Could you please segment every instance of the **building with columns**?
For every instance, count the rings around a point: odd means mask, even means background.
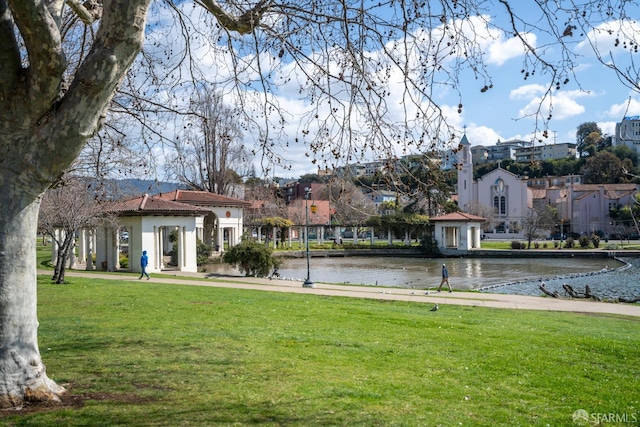
[[[162,193],[154,197],[164,200],[188,205],[201,208],[207,212],[198,228],[198,236],[205,244],[210,245],[218,252],[223,251],[225,241],[230,246],[234,246],[241,242],[243,233],[244,209],[252,207],[250,202],[203,191],[183,190],[176,190],[166,193]]]
[[[175,270],[191,272],[197,272],[197,243],[198,239],[214,248],[220,254],[226,245],[233,246],[241,242],[243,231],[243,208],[250,206],[249,202],[201,191],[176,190],[171,192],[152,196],[146,195],[131,199],[109,203],[104,209],[113,215],[115,220],[100,227],[83,229],[78,232],[77,258],[71,261],[71,268],[78,267],[83,263],[87,270],[117,271],[121,269],[119,261],[121,252],[128,252],[130,262],[126,270],[140,272],[139,259],[143,251],[147,251],[149,258],[148,272],[159,272],[163,270]],[[51,252],[55,254],[56,249],[54,244]]]
[[[202,227],[203,218],[209,213],[206,209],[186,204],[165,200],[156,196],[146,195],[132,199],[114,202],[107,207],[107,211],[117,216],[117,226],[107,224],[92,231],[94,235],[96,262],[96,269],[111,271],[120,269],[119,256],[125,246],[129,256],[128,271],[140,272],[139,258],[144,250],[149,258],[148,272],[158,272],[168,269],[191,272],[197,272],[197,259],[196,248],[198,228]]]
[[[481,236],[481,224],[487,220],[481,217],[461,212],[454,212],[429,219],[434,225],[434,237],[438,245],[439,251],[445,255],[458,254],[475,249],[480,248]]]

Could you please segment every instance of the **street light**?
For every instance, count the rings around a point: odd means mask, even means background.
[[[307,271],[307,276],[305,281],[302,286],[304,287],[314,288],[314,284],[310,277],[310,260],[309,241],[308,224],[309,226],[308,213],[309,209],[308,202],[310,195],[312,199],[311,211],[314,215],[317,210],[317,205],[315,204],[315,200],[312,193],[310,189],[307,189],[305,196],[305,233],[306,249]]]

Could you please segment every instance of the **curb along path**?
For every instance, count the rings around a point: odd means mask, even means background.
[[[314,288],[302,288],[302,282],[238,276],[210,277],[201,273],[186,273],[176,272],[172,277],[169,273],[153,276],[149,282],[172,284],[258,290],[280,292],[386,300],[409,301],[444,305],[448,304],[496,308],[588,313],[614,314],[640,317],[640,304],[610,303],[576,299],[564,299],[478,292],[441,292],[418,290],[362,286],[351,286],[316,283]],[[83,277],[125,281],[138,281],[137,277],[115,273],[86,272],[67,270],[66,276]],[[51,271],[38,271],[39,275],[51,275]]]

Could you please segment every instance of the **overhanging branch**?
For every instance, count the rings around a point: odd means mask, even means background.
[[[250,34],[258,26],[263,15],[269,7],[271,2],[266,0],[259,1],[254,7],[246,11],[239,16],[234,16],[226,11],[216,0],[197,0],[195,1],[212,13],[223,27],[228,30],[236,32],[240,34]]]

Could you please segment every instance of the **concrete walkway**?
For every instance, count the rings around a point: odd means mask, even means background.
[[[640,304],[608,303],[577,299],[559,299],[548,297],[538,297],[478,292],[445,292],[439,293],[432,291],[392,288],[361,286],[352,286],[315,283],[313,288],[303,288],[301,282],[237,276],[222,276],[209,277],[202,273],[167,272],[160,275],[152,275],[150,282],[171,284],[231,288],[318,295],[405,301],[432,304],[438,303],[441,307],[448,304],[483,307],[517,309],[626,315],[640,317]],[[86,277],[127,281],[138,281],[137,277],[128,274],[114,273],[86,272],[74,270],[66,270],[66,276]],[[51,275],[52,271],[39,271],[38,274]]]

